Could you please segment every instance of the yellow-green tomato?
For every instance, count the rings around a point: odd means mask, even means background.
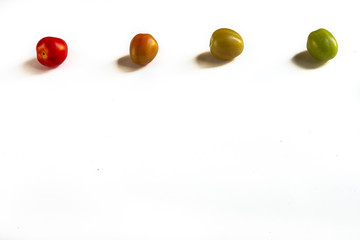
[[[338,45],[336,40],[334,36],[328,31],[325,29],[321,28],[317,30],[310,33],[308,37],[307,44],[307,49],[310,55],[317,59],[321,61],[327,61],[335,57],[338,51]]]
[[[241,54],[244,48],[244,45],[242,37],[238,33],[233,30],[225,28],[223,28],[216,30],[212,35],[210,41],[210,51],[212,55],[220,59],[227,60],[231,60]]]

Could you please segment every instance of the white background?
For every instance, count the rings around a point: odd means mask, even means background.
[[[0,240],[7,240],[240,240],[344,240],[360,240],[360,61],[359,49],[360,21],[356,0],[314,0],[188,1],[139,0],[135,1],[98,1],[0,0]],[[211,33],[221,27],[233,28],[243,36],[245,51],[233,61],[226,64],[214,60],[207,54]],[[304,53],[308,34],[321,27],[328,29],[338,39],[339,51],[335,59],[322,66],[316,66]],[[44,36],[62,37],[69,46],[69,56],[60,67],[49,71],[35,61],[35,44]],[[136,33],[151,33],[159,42],[159,53],[152,63],[140,69],[132,65],[127,57],[130,40]]]

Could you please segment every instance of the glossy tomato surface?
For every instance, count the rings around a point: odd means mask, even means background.
[[[310,33],[308,37],[307,44],[307,49],[310,55],[317,59],[321,61],[327,61],[333,58],[337,55],[338,50],[338,46],[337,42],[335,38],[328,30],[321,28],[317,30]]]
[[[217,30],[212,34],[210,41],[210,51],[212,55],[220,59],[227,60],[231,60],[241,54],[244,48],[244,43],[242,37],[236,31],[226,28],[222,28]]]
[[[59,38],[53,37],[45,37],[40,40],[36,46],[37,56],[38,61],[42,64],[49,67],[56,67],[63,63],[67,56],[68,52],[68,47],[65,41]]]
[[[145,65],[149,63],[154,59],[157,54],[158,50],[158,44],[157,42],[152,35],[148,34],[137,34],[132,40],[130,44],[130,56],[133,62],[140,65]]]

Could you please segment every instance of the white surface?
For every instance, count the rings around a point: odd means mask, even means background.
[[[326,0],[282,1],[159,1],[66,1],[0,0],[1,37],[0,45],[0,240],[113,240],[117,239],[178,240],[272,239],[281,240],[360,240],[360,85],[359,26],[360,18],[355,0],[333,1]],[[326,28],[334,34],[339,44],[339,52],[336,58],[320,68],[308,69],[295,63],[292,57],[305,50],[307,34],[321,27]],[[221,27],[233,28],[244,37],[245,47],[243,54],[232,62],[221,66],[203,60],[212,32]],[[36,42],[44,36],[62,37],[70,47],[68,59],[57,69],[46,71],[34,61]],[[140,32],[150,33],[157,39],[160,49],[154,61],[144,68],[134,69],[125,62],[131,37]]]

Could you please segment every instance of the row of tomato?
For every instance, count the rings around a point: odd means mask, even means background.
[[[210,41],[210,51],[214,57],[224,60],[230,60],[241,54],[244,48],[243,40],[240,34],[233,30],[226,28],[222,28],[215,31],[212,35]],[[328,61],[336,56],[338,49],[337,41],[331,33],[325,29],[321,28],[309,34],[307,42],[307,49],[309,54],[320,61]],[[39,41],[36,47],[38,61],[42,64],[49,67],[56,67],[65,61],[68,53],[68,47],[66,43],[63,39],[54,37],[45,37]],[[131,40],[130,47],[130,57],[133,62],[140,65],[145,65],[151,62],[156,56],[159,48],[157,42],[153,36],[149,34],[138,34]]]

